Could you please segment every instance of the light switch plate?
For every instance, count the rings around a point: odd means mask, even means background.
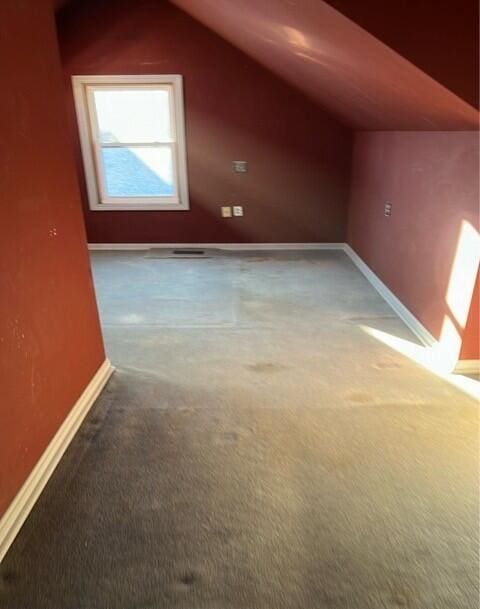
[[[222,206],[221,209],[221,216],[224,218],[231,218],[232,216],[232,210],[230,206]]]
[[[232,163],[233,171],[237,173],[244,173],[248,171],[248,165],[247,161],[235,160]]]
[[[233,215],[237,217],[243,216],[243,207],[241,206],[233,206]]]

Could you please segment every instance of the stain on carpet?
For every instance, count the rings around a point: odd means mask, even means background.
[[[256,362],[258,363],[246,365],[246,368],[251,371],[261,374],[267,374],[279,372],[288,368],[281,364],[270,362]]]
[[[197,578],[196,574],[192,571],[188,571],[184,573],[179,577],[179,581],[186,586],[192,586],[196,583]]]
[[[374,364],[373,363],[373,367],[380,370],[393,370],[398,369],[402,367],[402,363],[395,361],[381,361]]]

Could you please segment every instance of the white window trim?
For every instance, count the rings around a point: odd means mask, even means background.
[[[120,210],[137,211],[147,210],[152,211],[183,211],[189,209],[189,197],[185,135],[185,125],[183,95],[183,79],[181,75],[105,75],[93,76],[76,75],[72,77],[72,82],[86,182],[90,210],[97,211],[116,211]],[[163,201],[159,201],[160,197],[142,197],[141,201],[132,202],[133,198],[125,198],[124,202],[112,199],[102,202],[97,177],[95,162],[95,151],[91,130],[91,123],[89,117],[89,102],[87,92],[87,86],[97,85],[104,86],[133,85],[170,85],[173,89],[173,97],[175,121],[175,142],[173,146],[176,153],[177,181],[177,194],[176,198],[168,197],[162,197]]]

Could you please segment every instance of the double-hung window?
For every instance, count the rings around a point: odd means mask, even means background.
[[[95,210],[184,210],[189,208],[184,123],[182,77],[178,75],[149,76],[73,76],[73,85],[90,209]]]

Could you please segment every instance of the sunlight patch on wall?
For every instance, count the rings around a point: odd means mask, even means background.
[[[437,344],[433,346],[431,355],[437,368],[449,372],[454,368],[459,358],[462,346],[463,334],[469,314],[473,293],[480,260],[480,240],[478,232],[470,223],[464,220],[461,225],[457,247],[451,270],[446,296],[449,313],[444,318],[440,338]]]
[[[422,346],[396,336],[366,325],[360,325],[362,330],[377,340],[398,352],[417,364],[421,365],[432,373],[450,383],[476,399],[480,399],[480,381],[464,376],[451,373],[452,368],[448,369],[440,356],[441,354],[436,350],[437,344],[433,347]]]
[[[478,231],[468,222],[463,220],[460,228],[456,251],[451,270],[445,301],[448,307],[448,311],[443,320],[441,332],[438,342],[431,346],[423,346],[387,333],[369,326],[360,326],[366,333],[438,376],[453,384],[476,399],[480,399],[480,382],[471,378],[452,373],[459,359],[462,345],[463,333],[467,322],[474,290],[476,278],[480,262],[480,237]]]
[[[465,328],[468,316],[475,283],[480,261],[480,237],[478,231],[468,222],[464,220],[462,222],[457,249],[452,267],[446,298],[446,300],[451,312],[462,329]]]

